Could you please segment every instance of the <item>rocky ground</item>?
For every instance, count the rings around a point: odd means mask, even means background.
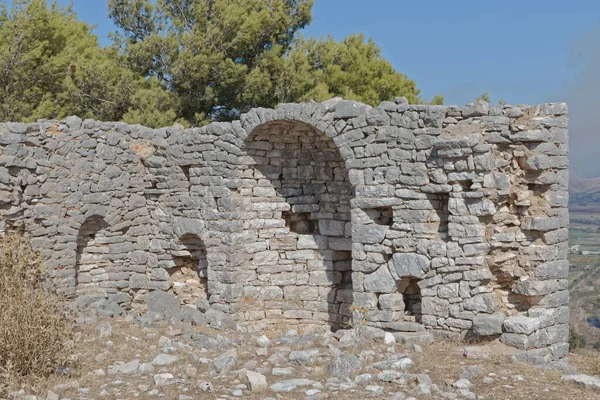
[[[28,400],[141,399],[159,398],[180,400],[193,399],[395,399],[563,399],[570,396],[579,400],[600,398],[600,379],[586,375],[574,375],[576,369],[582,373],[600,373],[600,362],[595,367],[588,356],[570,355],[571,371],[539,369],[511,360],[511,350],[497,341],[472,346],[456,342],[414,343],[401,344],[391,335],[379,336],[370,334],[360,327],[333,333],[323,327],[298,326],[291,329],[285,326],[255,327],[256,332],[244,332],[234,329],[230,321],[193,313],[184,318],[176,309],[171,309],[171,319],[148,314],[140,317],[133,314],[111,318],[82,318],[78,322],[74,336],[72,362],[51,379],[36,383],[11,394],[12,398]]]

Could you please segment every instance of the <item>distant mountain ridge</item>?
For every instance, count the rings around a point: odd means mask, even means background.
[[[570,171],[569,192],[570,196],[569,201],[569,208],[588,207],[593,207],[595,206],[600,207],[600,177],[588,178],[580,178],[572,171]]]

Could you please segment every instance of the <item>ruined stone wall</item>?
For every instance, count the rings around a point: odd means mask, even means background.
[[[36,247],[43,251],[56,286],[81,309],[111,314],[142,306],[145,294],[154,290],[171,291],[188,307],[231,314],[243,329],[259,329],[270,323],[323,324],[340,329],[354,323],[393,332],[403,339],[432,333],[442,336],[500,336],[501,340],[523,351],[519,356],[528,361],[553,362],[566,356],[568,348],[567,237],[568,213],[567,106],[562,103],[533,106],[495,106],[479,101],[464,107],[408,105],[401,99],[374,107],[334,98],[324,103],[282,104],[276,110],[254,109],[237,121],[184,130],[181,126],[153,130],[140,126],[69,118],[65,121],[0,125],[0,214],[4,225],[27,231]]]

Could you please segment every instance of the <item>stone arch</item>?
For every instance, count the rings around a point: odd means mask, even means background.
[[[182,304],[189,305],[204,309],[208,307],[209,292],[208,291],[208,263],[205,243],[196,233],[186,233],[179,237],[179,244],[172,252],[173,262],[176,265],[168,270],[169,276],[169,291],[178,296]]]
[[[333,140],[307,122],[285,120],[274,120],[255,127],[245,139],[241,149],[248,155],[243,175],[246,182],[241,192],[246,206],[244,231],[255,249],[248,262],[248,282],[244,283],[243,307],[251,312],[265,310],[267,320],[285,320],[291,322],[327,323],[334,329],[345,326],[349,320],[352,297],[352,266],[351,211],[350,200],[354,194],[344,159]]]
[[[112,262],[108,256],[109,250],[108,246],[110,242],[109,237],[113,236],[108,229],[108,225],[103,217],[99,215],[92,215],[87,217],[80,227],[77,238],[77,243],[75,263],[75,281],[76,295],[84,294],[105,293],[105,289],[101,283],[109,281],[109,274],[111,271]]]
[[[397,291],[402,297],[402,302],[403,320],[409,322],[422,323],[422,301],[421,290],[419,286],[421,279],[413,277],[406,277],[400,279],[397,283]]]

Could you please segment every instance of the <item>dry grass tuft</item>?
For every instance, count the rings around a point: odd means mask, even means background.
[[[67,360],[67,342],[70,337],[70,327],[66,314],[60,307],[60,301],[56,294],[46,286],[46,272],[40,254],[32,249],[28,241],[22,235],[10,232],[0,239],[0,390],[11,380],[26,377],[44,377],[56,371]]]
[[[600,376],[600,353],[599,353],[595,351],[590,353],[586,356],[586,363],[589,369],[589,372],[594,375],[599,376]]]

